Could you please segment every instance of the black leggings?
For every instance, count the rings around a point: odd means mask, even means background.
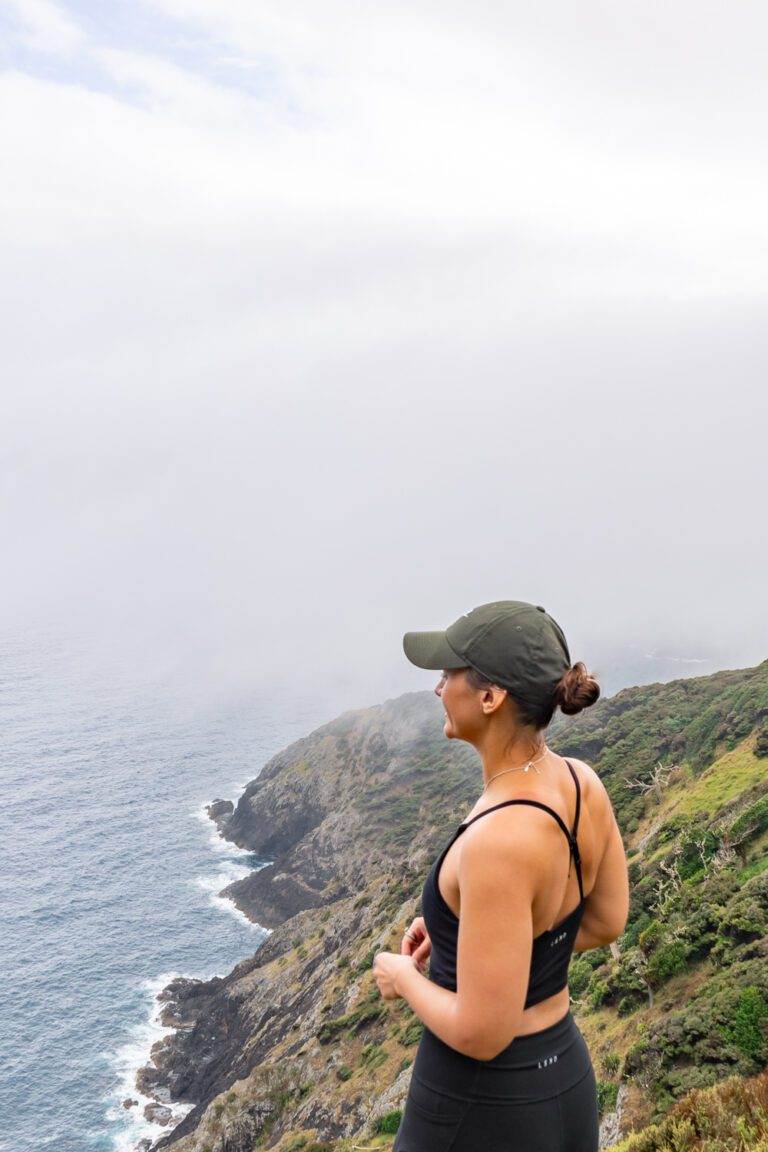
[[[586,1043],[570,1010],[552,1026],[531,1034],[518,1036],[495,1058],[484,1062],[461,1054],[424,1027],[415,1058],[403,1116],[393,1144],[393,1152],[597,1152],[599,1126],[595,1075]]]

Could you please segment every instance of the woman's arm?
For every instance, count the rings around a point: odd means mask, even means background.
[[[458,994],[437,984],[421,973],[416,964],[402,966],[397,972],[395,982],[396,992],[407,1001],[413,1011],[430,1030],[447,1044],[459,1051],[463,1051],[464,1036],[457,1018]]]
[[[604,939],[600,933],[590,928],[589,918],[585,909],[575,940],[573,951],[578,953],[585,952],[592,949],[607,946],[611,941]]]
[[[542,826],[515,808],[488,815],[479,834],[472,827],[464,833],[458,865],[461,902],[457,950],[457,993],[439,986],[422,976],[414,966],[404,966],[397,970],[396,987],[425,1025],[448,1045],[463,1054],[481,1060],[489,1060],[513,1040],[522,1015],[528,982],[532,944],[532,908],[536,879],[545,865],[550,847],[542,837]]]
[[[624,932],[628,920],[630,901],[628,863],[621,833],[608,795],[601,781],[596,777],[603,795],[602,832],[603,851],[597,866],[594,883],[586,898],[579,931],[576,938],[575,951],[585,951],[591,948],[606,946],[614,941]]]

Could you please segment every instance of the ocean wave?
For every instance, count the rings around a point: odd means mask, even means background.
[[[101,1053],[115,1073],[115,1085],[103,1101],[107,1106],[105,1115],[110,1127],[113,1152],[134,1152],[139,1141],[147,1138],[153,1141],[172,1130],[195,1105],[191,1103],[171,1102],[167,1089],[159,1088],[154,1096],[145,1095],[136,1088],[136,1075],[142,1067],[153,1064],[151,1050],[156,1041],[173,1033],[177,1029],[161,1024],[161,1015],[166,1002],[157,999],[159,993],[174,979],[185,974],[175,971],[166,971],[153,978],[142,981],[141,988],[148,1000],[147,1016],[144,1022],[133,1026],[129,1033],[129,1040],[112,1053]],[[203,802],[190,814],[204,822],[210,832],[209,846],[217,856],[215,872],[187,882],[206,892],[213,906],[234,916],[251,930],[259,932],[263,937],[270,934],[271,930],[248,919],[231,898],[221,896],[221,889],[270,862],[257,860],[251,852],[225,840],[207,813],[207,802]],[[145,1118],[144,1110],[148,1104],[160,1102],[172,1110],[172,1119],[166,1126]],[[207,980],[216,976],[223,977],[226,972],[211,972],[193,978]],[[136,1100],[137,1104],[127,1108],[122,1103],[127,1099]]]
[[[218,857],[216,872],[196,877],[189,882],[206,893],[211,904],[217,909],[233,916],[242,924],[264,936],[270,934],[272,930],[248,918],[240,909],[232,898],[221,894],[228,885],[267,865],[272,862],[259,860],[251,850],[240,847],[225,839],[207,812],[209,801],[198,806],[192,813],[195,818],[204,822],[209,831],[209,846]]]
[[[116,1084],[103,1101],[107,1105],[105,1116],[110,1125],[114,1152],[133,1152],[141,1139],[148,1138],[153,1141],[171,1130],[195,1105],[191,1103],[171,1103],[166,1089],[158,1089],[156,1096],[147,1096],[137,1089],[136,1076],[140,1068],[151,1063],[151,1048],[156,1041],[175,1032],[175,1028],[163,1025],[159,1020],[166,1003],[157,999],[159,992],[172,980],[183,974],[173,971],[166,971],[153,978],[142,981],[141,988],[149,1001],[147,1019],[131,1028],[129,1040],[112,1053],[106,1052],[101,1054],[112,1067],[116,1077]],[[145,1105],[159,1102],[164,1104],[172,1110],[172,1118],[168,1125],[161,1125],[146,1118],[144,1114]],[[138,1104],[127,1109],[122,1105],[125,1099],[137,1100]],[[225,973],[212,972],[199,978],[209,979]]]

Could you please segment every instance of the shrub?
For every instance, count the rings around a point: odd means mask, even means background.
[[[647,996],[647,985],[643,974],[648,965],[644,955],[640,949],[628,947],[621,954],[618,961],[612,967],[606,981],[611,1002],[624,997],[628,998],[633,1002],[641,1003]]]
[[[649,922],[647,927],[638,934],[638,944],[646,954],[650,954],[660,944],[663,937],[664,929],[658,920],[654,919]]]
[[[401,1033],[401,1041],[404,1045],[409,1046],[419,1041],[423,1031],[423,1023],[418,1017],[414,1017],[403,1029]]]
[[[587,998],[590,1006],[595,1009],[600,1007],[605,1001],[608,995],[608,987],[605,981],[593,978],[590,982]]]
[[[761,757],[768,756],[768,725],[764,725],[758,732],[754,750],[756,756]]]
[[[759,988],[752,984],[741,989],[739,997],[731,1022],[723,1031],[724,1037],[750,1058],[756,1059],[766,1048],[766,1038],[762,1026],[763,1021],[768,1017],[768,1006]]]
[[[319,1044],[327,1043],[343,1032],[356,1033],[368,1024],[381,1019],[387,1014],[386,1002],[380,1004],[364,1003],[348,1015],[323,1022],[316,1034]]]
[[[377,1118],[372,1126],[374,1134],[393,1134],[397,1132],[402,1118],[402,1110],[393,1110]]]
[[[752,878],[733,897],[720,915],[718,926],[718,934],[722,938],[744,941],[763,936],[768,930],[768,875],[762,873]]]
[[[623,996],[619,1001],[617,1005],[617,1015],[621,1017],[625,1017],[638,1009],[643,1002],[640,997],[628,995],[630,996]]]
[[[658,988],[673,976],[684,969],[688,951],[688,947],[683,940],[674,940],[659,946],[650,958],[647,967],[647,981],[654,988]]]
[[[580,954],[576,954],[573,958],[570,965],[568,973],[568,984],[571,995],[575,998],[579,998],[586,990],[593,971],[592,965]]]
[[[730,832],[733,837],[742,843],[761,834],[768,828],[768,796],[764,795],[744,810],[731,824]]]
[[[613,1147],[611,1152],[701,1152],[745,1152],[749,1149],[764,1150],[768,1136],[768,1072],[746,1079],[733,1075],[714,1086],[693,1089],[687,1095],[672,1103],[669,1113],[658,1122],[628,1136]]]
[[[598,1111],[601,1116],[606,1112],[614,1111],[616,1106],[618,1087],[616,1083],[608,1081],[597,1081],[597,1091]]]
[[[371,1069],[376,1068],[387,1060],[387,1052],[381,1045],[374,1043],[369,1043],[362,1048],[361,1055],[361,1064]]]
[[[364,955],[360,961],[352,970],[352,975],[361,975],[371,970],[375,956],[381,949],[378,947],[373,947]]]

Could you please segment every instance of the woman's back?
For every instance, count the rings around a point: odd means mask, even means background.
[[[501,800],[484,797],[456,829],[427,876],[422,895],[422,909],[433,946],[430,977],[445,987],[456,988],[456,946],[460,908],[458,873],[462,840],[472,826],[474,835],[483,836],[482,826],[487,820],[508,821],[511,830],[519,816],[504,816],[524,804],[527,820],[536,821],[536,850],[530,861],[530,871],[538,879],[531,911],[534,937],[522,1032],[534,1031],[559,1018],[568,1007],[567,970],[571,952],[615,939],[626,923],[629,897],[626,859],[609,798],[597,774],[584,762],[553,757],[545,774],[531,786]]]
[[[549,771],[545,780],[537,782],[533,789],[510,791],[510,797],[535,799],[553,809],[570,830],[575,824],[577,798],[573,780],[566,766],[571,764],[579,781],[579,806],[578,843],[586,902],[592,908],[600,898],[601,913],[606,917],[605,896],[612,890],[607,871],[620,871],[625,852],[616,853],[615,833],[616,827],[612,806],[602,781],[591,767],[579,759],[557,757],[556,771]],[[578,885],[573,870],[566,884],[568,852],[567,842],[552,817],[540,817],[542,847],[541,858],[548,864],[533,907],[534,936],[538,934],[564,918],[577,904],[579,897]],[[457,863],[460,849],[446,855],[440,870],[440,892],[456,916],[461,913]],[[465,826],[478,815],[493,807],[502,797],[476,804],[458,827]],[[611,925],[621,920],[621,907],[610,918]]]

